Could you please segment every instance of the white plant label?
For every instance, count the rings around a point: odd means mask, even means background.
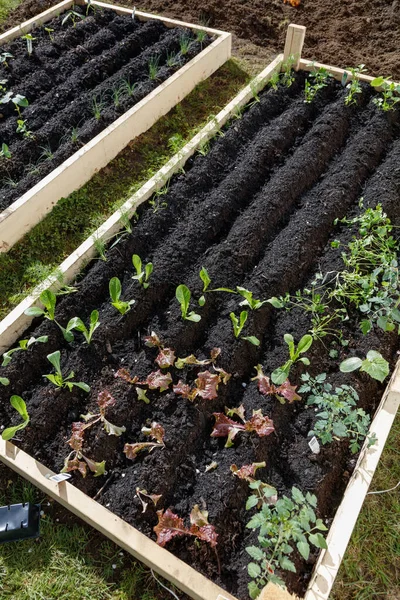
[[[314,454],[319,454],[320,452],[320,445],[316,437],[314,437],[316,436],[312,437],[308,444],[311,450]]]
[[[71,478],[71,474],[67,473],[60,473],[49,477],[49,480],[59,483],[63,481],[67,480]]]

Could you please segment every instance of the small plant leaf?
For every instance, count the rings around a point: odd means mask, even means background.
[[[203,293],[206,292],[211,282],[211,280],[207,271],[205,267],[201,267],[203,268],[201,269],[199,275],[203,283]]]
[[[346,372],[351,372],[358,369],[362,366],[362,361],[360,358],[356,357],[351,357],[341,362],[340,367],[339,367],[341,372],[348,373]]]

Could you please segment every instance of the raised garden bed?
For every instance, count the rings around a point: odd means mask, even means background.
[[[249,484],[233,475],[229,467],[266,462],[255,477],[277,488],[279,496],[290,495],[292,486],[317,495],[318,514],[329,527],[345,492],[345,496],[311,582],[309,577],[318,555],[314,546],[307,561],[294,552],[295,573],[284,574],[289,590],[308,599],[327,597],[355,519],[377,463],[400,399],[396,371],[369,431],[378,439],[369,449],[365,442],[357,465],[347,437],[341,435],[314,455],[308,444],[317,419],[314,407],[298,400],[281,404],[273,394],[261,394],[253,377],[258,363],[268,375],[289,358],[283,335],[290,333],[297,342],[311,329],[310,312],[277,310],[270,302],[250,310],[243,333],[235,338],[229,313],[240,314],[243,298],[225,291],[205,292],[198,273],[205,266],[215,287],[246,288],[263,300],[311,287],[316,274],[335,274],[343,270],[342,250],[348,253],[352,236],[363,239],[361,223],[334,224],[335,218],[358,218],[380,203],[396,226],[400,218],[398,196],[399,112],[378,110],[372,88],[360,85],[354,104],[344,104],[349,89],[330,79],[310,103],[304,102],[305,73],[299,71],[290,87],[280,84],[257,95],[257,90],[283,63],[280,56],[271,67],[181,153],[140,194],[141,201],[197,147],[202,155],[186,162],[187,173],[172,179],[167,189],[138,211],[139,218],[102,259],[88,267],[71,295],[57,297],[56,320],[64,327],[76,315],[88,324],[91,312],[98,309],[100,323],[89,346],[77,330],[73,341],[67,344],[59,327],[49,320],[36,321],[22,338],[48,336],[47,342],[16,353],[1,375],[10,378],[10,387],[1,389],[0,421],[6,425],[19,422],[8,403],[9,390],[25,399],[31,419],[29,428],[18,434],[21,446],[32,458],[8,442],[1,441],[1,459],[167,577],[196,599],[247,598],[247,547],[256,544],[256,536],[245,526],[255,511],[245,509]],[[360,329],[360,312],[348,305],[348,319],[335,323],[336,331],[317,336],[306,353],[311,365],[296,363],[290,371],[290,383],[298,386],[306,369],[313,377],[325,371],[333,386],[351,384],[359,395],[357,406],[373,416],[382,395],[382,384],[364,373],[340,374],[339,361],[354,355],[364,357],[371,348],[395,365],[398,336],[375,325],[366,336]],[[219,385],[218,396],[207,400],[200,393],[191,402],[172,389],[147,391],[149,403],[138,398],[152,381],[142,382],[161,365],[154,363],[160,349],[145,347],[144,338],[153,332],[180,357],[192,354],[206,361],[214,347],[222,350],[215,364],[233,376]],[[145,513],[136,488],[163,495],[157,508],[171,509],[186,521],[194,504],[209,512],[209,521],[218,533],[217,556],[211,547],[190,537],[174,538],[167,547],[205,576],[207,580],[109,513],[104,506],[150,537],[157,522],[156,509],[150,502]],[[51,483],[46,479],[49,469],[59,472],[70,449],[71,426],[85,413],[98,414],[98,394],[106,390],[116,399],[105,415],[115,426],[127,428],[120,436],[108,436],[100,423],[86,430],[83,454],[99,463],[106,461],[107,476],[81,478],[75,471],[72,485]],[[265,436],[240,431],[231,447],[223,447],[226,440],[211,436],[216,414],[243,404],[247,420],[258,408],[273,421],[274,431]],[[46,356],[60,349],[63,376],[75,371],[74,381],[91,385],[90,394],[78,388],[58,390],[42,376],[55,371]],[[165,439],[149,454],[140,454],[132,462],[125,444],[147,441],[140,429],[156,421],[165,428]],[[2,325],[1,343],[6,349],[29,319],[22,312],[37,299],[37,293],[16,309]],[[175,386],[181,378],[193,388],[199,372],[206,370],[222,375],[209,364],[196,367],[168,368]],[[183,320],[175,294],[180,283],[192,290],[192,309],[202,320]],[[124,316],[110,303],[109,286],[113,276],[121,279],[123,301],[137,301]],[[131,261],[134,253],[154,266],[146,288],[138,283]],[[63,268],[68,280],[94,242],[90,239]],[[239,117],[207,148],[204,142],[228,115]],[[117,229],[118,215],[97,234],[105,236]],[[251,105],[244,113],[237,108],[252,96]],[[259,346],[239,336],[258,336]],[[207,302],[196,303],[204,293]],[[87,497],[97,497],[100,507]]]
[[[147,129],[202,81],[222,65],[230,56],[231,35],[223,32],[150,15],[136,11],[132,19],[132,10],[92,1],[90,7],[82,1],[75,4],[67,0],[24,24],[0,36],[1,54],[5,60],[0,65],[0,80],[4,80],[1,105],[0,136],[3,152],[0,163],[0,251],[5,251],[17,241],[48,212],[57,201],[80,187],[113,158],[135,137]]]

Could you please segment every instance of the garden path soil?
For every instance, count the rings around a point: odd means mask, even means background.
[[[27,97],[29,105],[17,114],[12,101],[1,105],[0,126],[0,140],[8,146],[12,156],[0,162],[0,211],[4,210],[13,202],[143,98],[201,51],[211,40],[207,37],[200,44],[191,31],[183,28],[168,29],[163,23],[151,21],[143,23],[107,10],[96,11],[85,17],[85,12],[78,8],[83,19],[73,25],[72,21],[62,24],[64,14],[45,24],[52,30],[50,34],[43,28],[35,29],[32,56],[28,55],[25,40],[17,39],[1,48],[12,55],[6,64],[0,65],[0,80],[6,80],[5,89]],[[17,132],[18,119],[23,119],[28,133]],[[156,61],[155,70],[150,79],[150,61]],[[181,51],[182,38],[188,39],[188,48]]]
[[[301,0],[299,7],[293,7],[282,0],[272,0],[266,3],[262,0],[163,0],[141,0],[140,9],[193,22],[201,21],[235,34],[234,46],[236,54],[247,59],[260,70],[277,53],[282,51],[287,26],[290,22],[307,26],[304,57],[344,68],[364,63],[372,75],[392,75],[395,79],[400,80],[400,66],[398,58],[400,43],[400,0],[372,0],[368,2],[358,2],[354,0],[338,0],[334,3],[323,0]],[[25,0],[3,26],[4,30],[19,21],[24,20],[57,3],[57,0]],[[132,8],[137,0],[120,0],[119,4]]]
[[[163,496],[157,508],[171,508],[184,518],[195,504],[206,507],[219,535],[218,548],[221,571],[213,551],[186,538],[172,540],[167,548],[241,599],[247,598],[246,549],[255,537],[245,526],[250,514],[244,510],[249,486],[232,475],[229,466],[267,461],[257,475],[286,495],[294,485],[317,494],[319,515],[330,523],[355,464],[346,442],[335,442],[314,456],[310,451],[308,433],[315,420],[315,412],[300,402],[282,405],[273,398],[260,395],[254,380],[254,366],[261,362],[267,374],[288,358],[283,333],[291,333],[297,341],[311,325],[303,313],[277,311],[268,304],[249,314],[244,335],[256,335],[261,341],[259,348],[233,336],[229,313],[238,310],[237,298],[225,293],[208,293],[199,324],[182,320],[175,296],[176,285],[186,283],[196,299],[202,294],[199,269],[206,266],[214,287],[242,285],[263,299],[307,286],[316,270],[338,270],[341,251],[330,246],[331,239],[349,240],[349,229],[332,225],[335,218],[357,213],[360,195],[368,208],[380,201],[395,225],[400,225],[400,171],[397,167],[400,154],[399,112],[388,115],[377,111],[367,86],[355,106],[344,106],[344,88],[332,81],[311,105],[303,103],[304,74],[298,74],[292,87],[262,92],[257,102],[211,143],[210,152],[190,159],[186,174],[175,176],[157,211],[148,205],[141,207],[132,234],[126,234],[107,254],[107,261],[94,261],[76,284],[78,292],[58,298],[57,319],[64,327],[71,317],[78,315],[86,322],[92,309],[99,309],[101,324],[88,347],[77,332],[73,343],[67,345],[55,323],[36,320],[23,337],[49,335],[49,342],[24,353],[16,353],[10,365],[1,372],[11,380],[10,388],[0,389],[0,424],[17,423],[8,402],[10,392],[24,396],[32,422],[18,437],[23,448],[57,472],[62,468],[73,423],[89,411],[95,413],[97,393],[106,389],[118,400],[106,415],[109,421],[128,430],[121,437],[109,436],[100,426],[86,431],[84,451],[94,461],[105,460],[108,472],[114,475],[98,501],[154,539],[155,507],[144,512],[135,492],[137,487]],[[233,375],[227,385],[220,385],[217,399],[191,403],[170,392],[149,392],[150,405],[138,400],[135,387],[114,375],[121,366],[142,380],[155,368],[156,350],[144,347],[143,337],[153,331],[181,357],[193,353],[204,360],[215,346],[222,349],[218,364]],[[332,382],[351,382],[360,396],[360,405],[373,415],[384,387],[363,374],[338,376],[338,362],[351,354],[364,355],[370,347],[380,351],[394,365],[399,339],[378,329],[363,337],[355,320],[343,325],[343,334],[350,344],[333,360],[322,343],[315,342],[309,353],[312,375],[325,371]],[[256,408],[273,419],[276,432],[265,438],[242,432],[232,448],[224,448],[224,441],[210,437],[213,425],[212,413],[243,404],[248,418]],[[122,451],[125,443],[145,441],[140,428],[154,420],[164,426],[166,447],[128,461]],[[91,392],[57,390],[42,377],[53,370],[45,356],[60,348],[63,373],[75,372],[75,380],[91,385]],[[316,556],[314,552],[306,563],[296,556],[297,574],[284,575],[290,590],[300,594],[305,591]],[[109,304],[109,278],[117,276],[122,281],[123,299],[136,299],[133,309],[123,317]],[[133,278],[132,253],[155,265],[146,291]],[[83,478],[74,472],[72,482],[93,497],[108,478]],[[199,368],[171,371],[174,381],[193,383]],[[291,372],[291,382],[299,383],[300,367]],[[205,472],[213,459],[219,464],[215,470]]]

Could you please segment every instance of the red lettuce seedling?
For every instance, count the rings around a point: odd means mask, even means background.
[[[244,480],[253,485],[253,489],[256,489],[253,496],[248,499],[246,507],[248,509],[255,506],[260,508],[267,497],[268,501],[268,504],[272,505],[276,503],[278,499],[276,489],[269,485],[263,482],[255,480],[254,476],[258,468],[265,467],[266,465],[265,461],[260,463],[253,463],[250,465],[244,465],[239,469],[235,464],[231,465],[230,469],[233,474],[240,479]]]
[[[121,368],[115,373],[114,377],[116,378],[120,378],[131,384],[133,384],[137,383],[139,378],[137,376],[131,377],[129,372],[126,368]]]
[[[148,336],[144,338],[145,342],[145,345],[149,347],[163,347],[163,346],[157,334],[153,331],[150,336]]]
[[[150,494],[148,494],[147,490],[141,489],[138,487],[136,487],[136,495],[139,499],[141,503],[143,508],[142,513],[145,513],[149,504],[149,500],[150,501],[156,506],[162,497],[162,495]],[[142,496],[149,499],[148,500],[148,501],[143,500]]]
[[[292,386],[287,378],[280,386],[276,386],[270,383],[269,377],[264,374],[263,371],[262,365],[258,364],[255,368],[257,372],[256,377],[252,378],[252,381],[258,380],[258,388],[261,394],[266,395],[274,395],[278,399],[281,404],[285,404],[285,399],[291,403],[296,400],[301,400],[301,396],[296,393],[297,386]]]
[[[240,431],[254,431],[260,438],[271,434],[274,430],[273,421],[268,417],[262,415],[261,410],[253,411],[253,415],[250,420],[246,421],[244,417],[244,408],[242,404],[239,408],[230,410],[226,408],[225,410],[226,414],[222,413],[212,413],[216,420],[210,437],[228,437],[225,447],[231,447],[233,444],[233,440]],[[229,418],[227,415],[232,415],[235,414],[244,422],[240,423]]]
[[[201,511],[198,505],[195,505],[190,514],[190,528],[185,527],[183,519],[171,511],[170,509],[157,511],[158,523],[153,529],[157,536],[157,542],[160,546],[164,547],[169,541],[175,537],[188,535],[193,536],[210,544],[212,548],[216,548],[218,535],[215,530],[214,526],[208,523],[208,511]]]
[[[148,435],[153,439],[157,441],[153,442],[142,442],[131,444],[125,444],[123,452],[125,453],[127,458],[133,460],[137,457],[138,453],[144,450],[151,452],[156,448],[164,448],[165,446],[164,441],[165,431],[163,427],[159,424],[157,422],[153,422],[150,428],[144,427],[143,426],[141,430],[143,434]]]
[[[253,463],[250,465],[244,465],[239,469],[235,464],[231,465],[230,469],[233,474],[240,479],[250,482],[254,481],[254,476],[258,468],[266,467],[265,461],[258,463]]]
[[[161,346],[159,353],[156,358],[155,361],[160,368],[163,369],[173,366],[176,358],[174,350],[170,348],[162,348]]]
[[[108,391],[104,390],[98,394],[97,401],[99,408],[99,413],[95,414],[89,413],[85,415],[81,415],[86,423],[76,422],[72,424],[72,435],[68,442],[73,450],[65,460],[64,467],[62,472],[67,472],[77,470],[85,477],[87,473],[87,467],[97,476],[104,474],[105,470],[105,461],[98,463],[87,458],[82,452],[85,431],[97,423],[102,422],[105,430],[110,435],[120,436],[127,430],[124,426],[118,427],[107,420],[105,416],[107,409],[115,405],[116,401]]]
[[[172,382],[172,378],[170,372],[164,373],[159,370],[152,372],[147,376],[146,380],[142,382],[138,382],[139,385],[146,385],[152,390],[158,389],[162,392],[168,389],[169,386]]]
[[[173,390],[175,394],[180,395],[192,401],[198,396],[202,397],[204,399],[211,400],[217,397],[218,393],[217,394],[218,387],[221,382],[226,384],[231,377],[232,376],[222,369],[213,368],[219,372],[218,374],[214,374],[207,370],[203,372],[198,373],[198,376],[195,381],[195,387],[193,388],[179,380],[178,384],[173,386]]]
[[[199,360],[192,354],[184,358],[178,358],[175,363],[175,368],[182,369],[186,366],[205,366],[211,364],[213,364],[221,353],[221,348],[213,348],[210,353],[210,359]]]

